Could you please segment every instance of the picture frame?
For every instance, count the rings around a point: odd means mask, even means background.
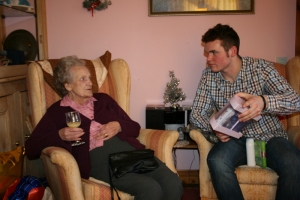
[[[255,14],[254,0],[148,0],[149,16],[159,16],[182,15],[208,15],[237,14]]]

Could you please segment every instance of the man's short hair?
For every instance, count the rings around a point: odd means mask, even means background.
[[[216,26],[208,30],[202,37],[202,42],[207,43],[207,42],[211,42],[215,40],[219,40],[221,41],[221,45],[225,49],[226,53],[232,46],[236,46],[237,48],[237,55],[239,51],[240,40],[238,35],[235,30],[228,25],[217,24]]]

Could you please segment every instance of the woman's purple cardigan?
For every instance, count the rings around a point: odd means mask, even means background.
[[[58,101],[49,108],[36,127],[30,137],[25,143],[25,153],[29,159],[35,159],[39,158],[42,150],[47,147],[51,146],[62,147],[71,153],[77,161],[82,178],[88,179],[90,174],[91,167],[89,153],[89,133],[91,120],[82,115],[81,116],[82,121],[80,127],[84,130],[85,134],[81,137],[85,144],[73,148],[70,141],[65,141],[60,138],[58,131],[66,126],[65,113],[74,110],[70,107],[64,107],[60,106],[60,101]],[[120,139],[127,142],[137,149],[143,149],[146,147],[136,139],[138,137],[140,129],[140,125],[136,122],[130,119],[130,118],[120,106],[108,95],[104,93],[97,93],[93,95],[98,101],[94,101],[94,116],[96,121],[102,124],[105,124],[112,121],[117,121],[120,123],[122,131],[117,134]]]

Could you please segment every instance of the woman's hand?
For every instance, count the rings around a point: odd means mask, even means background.
[[[215,131],[216,136],[218,137],[221,142],[228,142],[230,140],[230,136],[227,135],[217,131]]]
[[[82,140],[81,137],[84,133],[83,129],[81,128],[74,128],[66,127],[64,128],[59,130],[59,136],[60,136],[62,140],[67,141],[77,141]]]
[[[245,93],[238,93],[237,95],[245,100],[245,103],[241,106],[244,108],[248,107],[249,109],[245,111],[239,115],[239,121],[244,122],[254,118],[255,117],[261,114],[262,109],[263,111],[264,106],[264,102],[261,96],[257,96]]]
[[[100,139],[107,140],[111,138],[117,134],[117,133],[121,131],[121,127],[119,123],[120,122],[115,121],[111,121],[113,122],[110,122],[106,124],[102,124],[102,127],[101,125],[99,133],[94,136],[95,138],[96,139]]]

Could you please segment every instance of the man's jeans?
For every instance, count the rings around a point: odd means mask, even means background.
[[[207,161],[214,187],[217,195],[220,200],[239,200],[244,199],[235,173],[234,172],[236,167],[247,164],[246,151],[246,138],[244,137],[238,139],[232,138],[226,143],[219,142],[213,146],[208,156]],[[278,181],[276,199],[289,200],[300,200],[300,150],[287,140],[285,138],[277,137],[269,140],[266,145],[267,166],[275,171],[279,175]]]

